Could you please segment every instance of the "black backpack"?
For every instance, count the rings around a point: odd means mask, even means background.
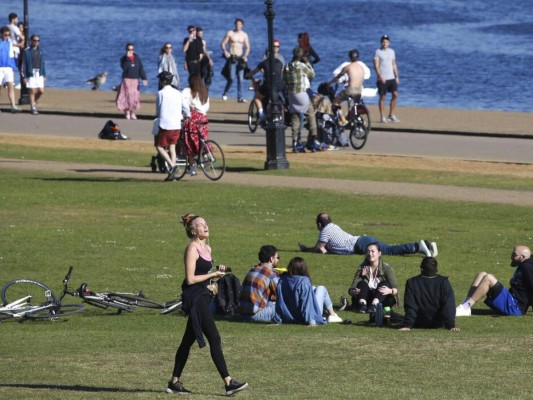
[[[100,139],[115,140],[128,140],[127,136],[121,134],[120,128],[118,124],[114,123],[112,120],[108,120],[100,132],[98,136]]]
[[[227,273],[217,281],[218,287],[218,293],[216,299],[217,309],[217,313],[225,315],[226,314],[235,315],[239,300],[241,288],[241,284],[239,280],[234,274]]]

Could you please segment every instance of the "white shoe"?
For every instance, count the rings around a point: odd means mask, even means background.
[[[456,307],[456,317],[469,316],[471,316],[471,307],[466,306],[463,304],[462,304]]]
[[[438,250],[436,242],[431,242],[430,245],[433,259],[434,257],[435,259],[438,255]]]
[[[390,115],[387,119],[388,122],[394,122],[396,123],[401,121],[394,115]]]
[[[419,253],[421,253],[428,257],[432,257],[432,254],[428,246],[429,242],[427,242],[424,240],[420,240],[419,243]]]
[[[228,97],[226,94],[222,94],[224,95],[222,97],[223,101],[227,101]]]
[[[329,315],[327,320],[329,324],[330,323],[342,323],[343,321],[344,320],[337,315]]]
[[[387,118],[383,117],[382,118],[381,116],[380,123],[388,123],[388,122]]]

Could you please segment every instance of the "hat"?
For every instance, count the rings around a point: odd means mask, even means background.
[[[295,47],[293,50],[293,58],[301,58],[304,54],[304,53],[303,49],[299,47]]]
[[[385,34],[385,35],[382,36],[380,40],[381,41],[386,40],[384,39],[389,40],[390,40],[389,36]]]

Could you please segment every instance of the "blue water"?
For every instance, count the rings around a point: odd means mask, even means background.
[[[299,31],[309,31],[311,43],[323,60],[316,66],[317,77],[313,85],[329,79],[334,68],[344,60],[349,49],[359,48],[362,60],[372,68],[372,59],[382,33],[391,36],[391,46],[396,52],[400,75],[399,106],[533,112],[533,80],[530,68],[533,64],[533,14],[528,1],[520,0],[459,0],[364,1],[352,0],[278,0],[274,2],[275,20],[275,37],[281,40],[283,56],[289,60]],[[86,88],[83,81],[106,69],[109,75],[104,91],[120,82],[119,60],[128,41],[135,43],[137,53],[142,58],[149,77],[149,86],[141,90],[152,93],[156,91],[157,58],[159,49],[165,41],[173,41],[175,58],[182,60],[180,49],[188,24],[195,24],[204,27],[204,36],[215,57],[215,76],[210,92],[212,97],[220,97],[225,83],[220,73],[223,64],[219,44],[227,30],[231,29],[236,16],[245,20],[244,30],[249,34],[252,48],[250,63],[253,67],[261,57],[267,42],[267,24],[264,14],[266,7],[263,0],[156,0],[87,0],[80,2],[69,0],[29,1],[30,33],[41,34],[41,45],[47,54],[48,87],[76,89]],[[23,15],[22,0],[1,0],[0,14],[5,21],[10,11]],[[375,74],[365,85],[370,88],[375,85]],[[377,99],[368,99],[372,105]],[[234,87],[230,95],[236,96]]]

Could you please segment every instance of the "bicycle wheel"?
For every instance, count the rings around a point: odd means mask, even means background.
[[[165,308],[159,313],[162,315],[167,314],[174,311],[179,310],[182,308],[182,299],[176,299],[165,303]]]
[[[3,305],[5,305],[27,296],[31,296],[31,299],[27,303],[31,305],[43,304],[47,302],[57,302],[58,300],[56,296],[51,289],[44,284],[40,282],[29,279],[15,279],[5,284],[1,290],[1,294]]]
[[[259,115],[257,107],[255,103],[256,102],[252,100],[249,107],[248,114],[248,127],[250,132],[253,133],[255,132],[258,126],[259,119]]]
[[[148,299],[141,295],[137,295],[126,293],[111,293],[107,296],[112,299],[117,301],[137,307],[140,307],[156,309],[161,309],[165,308],[165,304],[152,300]]]
[[[123,303],[118,300],[107,298],[109,299],[100,298],[92,295],[90,296],[84,296],[83,299],[86,303],[96,307],[104,309],[113,308],[117,309],[118,312],[125,311],[131,312],[136,308],[129,304]]]
[[[187,162],[187,153],[186,146],[184,142],[184,139],[180,138],[176,147],[176,171],[174,175],[174,180],[179,180],[185,175],[188,163]]]
[[[350,134],[349,138],[352,146],[355,150],[359,150],[363,148],[367,140],[370,129],[370,117],[367,108],[363,105],[357,105],[357,114],[350,127]]]
[[[81,312],[85,309],[83,304],[68,304],[64,305],[60,303],[57,303],[48,308],[44,308],[44,309],[33,312],[29,312],[25,317],[25,318],[34,320],[39,319],[58,319],[70,315]]]
[[[206,140],[202,145],[200,153],[198,157],[200,165],[205,175],[211,180],[215,181],[221,178],[225,171],[225,159],[224,154],[221,148],[215,141],[211,140]]]

